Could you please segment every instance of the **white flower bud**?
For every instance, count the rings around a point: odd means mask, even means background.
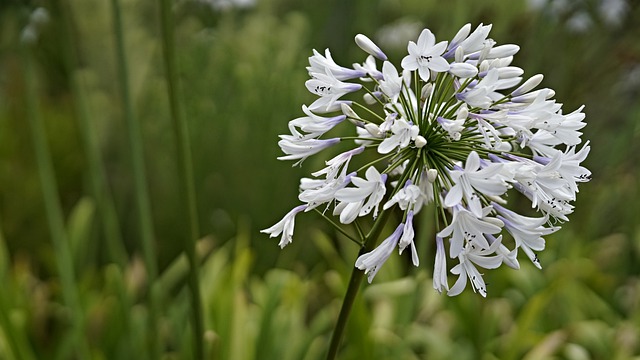
[[[427,144],[427,140],[423,137],[424,136],[418,135],[414,141],[415,145],[417,148],[421,148],[425,146]]]
[[[369,105],[373,105],[377,103],[377,102],[376,98],[369,93],[367,93],[363,95],[363,99],[365,103]]]
[[[485,60],[481,62],[479,68],[479,72],[484,73],[488,71],[491,67],[491,63],[487,60]]]
[[[377,125],[372,123],[368,123],[364,125],[364,129],[370,134],[374,137],[378,138],[382,137],[383,133],[382,133]]]
[[[513,60],[513,56],[509,56],[507,57],[496,59],[498,65],[496,66],[501,67],[505,67],[510,65]]]
[[[483,220],[484,221],[488,223],[490,223],[500,227],[504,227],[504,222],[501,220],[497,218],[491,217],[484,217]]]
[[[518,67],[512,66],[508,66],[506,67],[502,67],[498,68],[498,72],[500,80],[501,79],[507,79],[517,77],[523,74],[524,70]]]
[[[517,103],[527,103],[532,102],[536,99],[539,94],[544,93],[545,93],[545,99],[549,99],[555,96],[555,91],[551,89],[547,88],[542,88],[544,89],[537,90],[523,95],[517,96],[512,98],[512,102]]]
[[[449,72],[455,76],[461,78],[470,78],[476,76],[479,70],[474,66],[470,64],[466,63],[452,63],[449,68]]]
[[[375,57],[383,61],[387,60],[387,57],[377,45],[371,40],[366,36],[362,34],[358,34],[355,38],[356,43],[362,50]]]
[[[360,118],[355,112],[348,104],[344,103],[343,102],[340,106],[343,113],[345,115],[349,118],[356,119],[360,119]]]
[[[435,169],[430,169],[428,170],[427,171],[427,181],[430,183],[434,183],[437,178],[438,174],[438,171]]]
[[[491,59],[498,58],[502,58],[512,56],[519,51],[520,47],[514,44],[505,44],[507,45],[502,45],[494,47],[492,46],[490,50],[487,54],[487,58]]]
[[[453,38],[450,43],[450,48],[452,48],[464,40],[469,36],[471,28],[471,24],[467,23],[459,30]],[[456,52],[457,54],[457,50],[456,48]]]
[[[431,95],[433,87],[432,83],[428,83],[424,85],[421,90],[421,99],[423,102],[427,100]]]
[[[464,103],[463,103],[458,110],[456,117],[456,120],[460,120],[465,119],[468,117],[468,108],[466,104]]]
[[[536,74],[527,80],[519,87],[512,92],[513,97],[514,96],[519,96],[527,93],[533,89],[540,84],[543,79],[543,75],[541,74]]]
[[[464,49],[462,46],[458,46],[460,47],[456,48],[455,55],[455,62],[458,63],[462,63],[464,59]]]

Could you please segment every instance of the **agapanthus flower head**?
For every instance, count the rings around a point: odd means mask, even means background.
[[[318,153],[333,151],[324,168],[301,180],[299,200],[304,203],[291,210],[279,223],[263,231],[273,236],[281,235],[280,247],[291,243],[295,215],[315,209],[327,217],[334,215],[343,235],[350,233],[341,227],[352,227],[368,250],[358,258],[355,265],[366,273],[370,283],[396,247],[401,255],[408,247],[413,265],[419,265],[414,228],[420,231],[420,211],[427,206],[435,207],[435,250],[433,285],[437,291],[457,296],[469,281],[473,290],[486,297],[487,289],[480,268],[493,269],[504,264],[517,270],[520,266],[517,257],[520,249],[538,268],[542,268],[536,253],[545,249],[545,236],[555,233],[573,211],[579,184],[590,180],[591,172],[582,165],[590,150],[588,142],[580,147],[585,115],[582,107],[565,114],[561,104],[553,100],[555,91],[545,88],[537,89],[544,77],[537,73],[525,80],[524,70],[511,64],[520,47],[512,44],[500,45],[488,37],[492,25],[480,25],[474,29],[468,23],[449,41],[438,41],[430,30],[424,29],[415,41],[410,41],[398,68],[372,40],[359,33],[354,41],[369,57],[350,68],[337,65],[328,49],[324,56],[315,51],[309,59],[307,89],[319,98],[308,106],[303,106],[304,116],[290,121],[288,135],[281,135],[280,146],[285,153],[280,160],[303,160]],[[397,212],[394,230],[377,248],[366,242],[379,240],[369,238],[357,219],[371,216],[375,230],[383,212]],[[519,196],[530,201],[532,214],[520,214],[508,208],[508,199]],[[352,127],[353,137],[328,136],[335,127]],[[355,141],[355,148],[336,154],[334,144]],[[363,166],[352,168],[353,158],[366,156]],[[449,287],[447,271],[459,277],[454,285]]]

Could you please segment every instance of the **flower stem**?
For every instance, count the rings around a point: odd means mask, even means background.
[[[354,302],[360,287],[365,272],[355,267],[352,271],[347,290],[342,305],[335,328],[333,332],[326,360],[332,360],[336,358],[344,330]],[[391,212],[383,210],[370,231],[363,240],[363,246],[360,250],[358,256],[373,250],[377,244],[378,239]]]
[[[199,230],[191,156],[191,151],[187,124],[180,109],[177,69],[174,35],[174,26],[171,8],[172,1],[166,0],[161,0],[160,4],[163,53],[168,91],[169,101],[177,152],[177,164],[180,175],[180,182],[183,202],[181,211],[185,217],[185,221],[188,225],[184,241],[184,247],[190,266],[188,281],[191,292],[192,321],[194,341],[194,359],[204,359],[204,351],[203,338],[204,334],[203,315],[199,283],[198,264],[195,247]]]

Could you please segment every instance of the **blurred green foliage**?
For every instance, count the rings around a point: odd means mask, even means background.
[[[438,294],[431,288],[431,256],[426,254],[419,270],[410,269],[403,258],[393,256],[356,302],[344,341],[342,359],[544,359],[627,359],[640,357],[640,193],[640,8],[630,1],[617,24],[605,19],[601,5],[607,0],[559,1],[456,1],[383,0],[325,1],[263,0],[248,8],[215,9],[210,2],[185,0],[174,3],[179,59],[182,105],[190,126],[201,235],[201,279],[208,353],[212,359],[322,359],[357,250],[313,214],[299,217],[294,243],[282,251],[257,230],[270,226],[297,203],[297,187],[300,176],[318,167],[325,159],[309,158],[300,169],[278,161],[277,135],[286,132],[286,121],[301,115],[300,105],[313,99],[305,90],[307,59],[312,49],[330,48],[337,63],[362,62],[365,56],[351,41],[359,31],[383,41],[383,28],[416,23],[430,28],[439,40],[449,38],[465,23],[493,23],[491,35],[498,43],[515,43],[522,47],[513,64],[526,70],[525,76],[545,74],[543,85],[554,89],[569,111],[585,103],[588,125],[583,131],[593,147],[586,164],[594,174],[592,182],[582,185],[572,220],[547,239],[547,250],[541,254],[543,272],[525,264],[519,272],[504,268],[487,274],[490,298],[484,299],[469,291],[453,299]],[[185,225],[177,213],[180,197],[162,63],[158,11],[154,2],[122,0],[128,64],[135,110],[142,127],[165,309],[158,329],[148,329],[144,266],[141,262],[125,126],[117,87],[113,31],[109,2],[94,0],[0,2],[0,282],[0,359],[71,358],[73,338],[69,334],[70,310],[63,304],[27,122],[21,35],[34,8],[44,5],[51,15],[32,48],[37,61],[40,111],[45,121],[71,244],[91,353],[96,358],[147,358],[143,341],[150,331],[159,331],[166,358],[189,358],[192,334],[188,329],[189,301],[185,285],[186,265],[178,240]],[[74,104],[86,101],[99,144],[130,261],[125,269],[112,263],[88,183],[88,169]],[[73,70],[65,67],[60,8],[71,9],[72,43],[78,53]],[[418,230],[421,253],[429,254],[433,228],[423,222]],[[80,78],[85,101],[73,96],[70,76]],[[398,61],[406,48],[389,43],[387,54]],[[576,26],[575,14],[586,14],[590,20],[586,29]]]

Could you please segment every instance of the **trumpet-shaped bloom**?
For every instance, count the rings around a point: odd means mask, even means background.
[[[323,109],[328,110],[332,108],[341,97],[348,93],[356,91],[360,89],[362,85],[358,84],[342,82],[330,71],[327,69],[325,73],[314,73],[313,78],[305,82],[305,85],[310,92],[320,97],[309,106],[310,109]]]
[[[294,166],[302,162],[308,157],[317,153],[339,142],[340,138],[326,139],[328,140],[317,139],[299,138],[298,136],[284,135],[280,135],[281,140],[278,143],[282,151],[288,155],[279,157],[278,160],[300,160],[294,164]]]
[[[460,203],[463,198],[465,199],[468,207],[476,217],[482,217],[482,205],[476,192],[491,196],[498,196],[503,194],[508,190],[510,186],[501,176],[496,176],[501,172],[503,164],[497,163],[491,163],[481,168],[479,155],[473,150],[468,156],[464,169],[453,170],[450,172],[451,178],[455,184],[450,190],[444,200],[444,206],[448,207],[452,207]]]
[[[486,269],[495,269],[501,265],[503,257],[497,254],[493,255],[501,245],[501,237],[499,237],[487,248],[480,248],[470,243],[467,244],[462,252],[458,256],[459,264],[452,268],[451,272],[459,276],[456,282],[447,293],[450,296],[455,296],[461,293],[466,286],[467,280],[470,280],[474,291],[485,297],[487,293],[486,284],[481,273],[477,269],[476,265]]]
[[[351,178],[351,183],[357,187],[344,188],[336,192],[335,198],[341,202],[335,208],[334,214],[340,214],[340,223],[347,224],[352,222],[359,216],[363,216],[368,215],[373,209],[373,217],[377,217],[378,207],[386,191],[385,182],[387,176],[379,173],[375,167],[371,166],[366,170],[366,180],[358,177]]]
[[[402,234],[405,225],[401,223],[392,234],[387,238],[375,249],[358,257],[354,265],[359,269],[364,271],[370,284],[380,268],[386,261],[393,252]]]
[[[260,231],[263,233],[267,233],[271,237],[276,237],[281,234],[282,234],[279,244],[280,247],[283,248],[288,244],[292,242],[293,235],[295,223],[295,216],[306,209],[308,205],[301,205],[296,207],[286,214],[283,219],[271,227]]]
[[[466,243],[470,243],[481,249],[485,249],[490,246],[483,234],[498,234],[501,230],[500,222],[491,221],[485,218],[478,218],[470,211],[457,204],[453,209],[453,217],[451,223],[436,235],[445,238],[451,236],[449,254],[451,258],[457,257],[462,251]]]
[[[325,74],[329,71],[338,80],[348,80],[364,76],[366,73],[360,70],[343,67],[338,65],[333,59],[329,49],[325,49],[325,56],[322,55],[314,49],[313,52],[313,56],[309,57],[309,62],[310,66],[307,69],[310,75],[313,76]]]

